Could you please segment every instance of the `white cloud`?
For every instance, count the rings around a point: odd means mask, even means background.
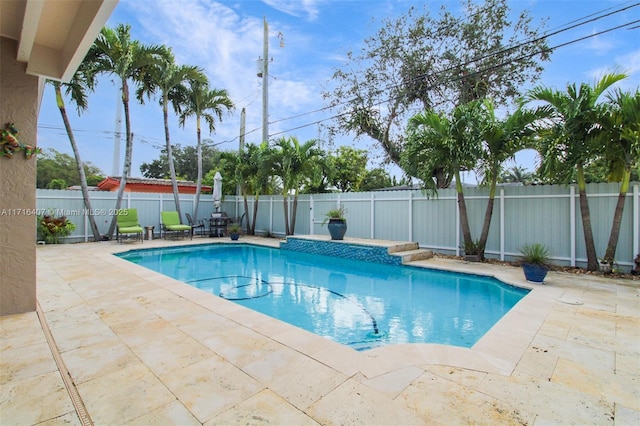
[[[586,47],[590,52],[592,54],[600,56],[607,55],[611,50],[615,48],[615,44],[613,40],[609,36],[605,35],[598,35],[600,36],[595,36],[589,39],[589,41]],[[594,30],[593,29],[592,34],[594,34],[598,31]]]
[[[263,0],[263,2],[269,6],[282,12],[297,17],[301,17],[305,15],[309,21],[313,21],[318,18],[319,12],[318,8],[319,0]]]

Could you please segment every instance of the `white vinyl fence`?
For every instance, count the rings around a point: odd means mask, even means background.
[[[324,234],[328,232],[322,225],[325,213],[340,203],[345,207],[348,226],[347,237],[419,242],[421,247],[448,254],[460,254],[462,242],[456,192],[452,189],[439,190],[437,197],[428,197],[419,190],[300,195],[297,208],[295,234]],[[559,265],[586,266],[586,259],[577,188],[573,186],[556,185],[500,187],[496,196],[491,227],[485,255],[502,260],[513,259],[522,244],[538,242],[549,246],[553,258]],[[93,214],[97,221],[101,234],[106,233],[112,217],[116,193],[91,192],[92,212],[87,212],[84,208],[81,192],[66,190],[37,190],[37,207],[39,212],[49,208],[70,218],[78,227],[66,242],[90,241],[92,237],[86,215]],[[618,197],[618,183],[589,184],[587,190],[597,255],[603,257],[611,229],[613,214]],[[631,270],[635,256],[640,253],[640,192],[638,183],[633,183],[627,195],[615,260],[622,269]],[[136,207],[141,226],[155,226],[155,233],[159,235],[161,210],[175,210],[173,194],[139,193],[126,193],[121,207]],[[263,235],[284,236],[283,200],[281,196],[260,196],[255,232]],[[464,188],[472,236],[478,238],[482,227],[489,190],[482,188]],[[245,212],[242,197],[226,196],[221,209],[233,217],[239,217]],[[201,198],[197,219],[208,218],[214,210],[212,197],[206,195]],[[180,195],[181,212],[193,214],[193,195]],[[249,212],[253,212],[253,200],[249,198]],[[289,197],[289,211],[293,206],[293,199]]]

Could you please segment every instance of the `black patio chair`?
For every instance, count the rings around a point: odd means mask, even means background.
[[[185,213],[187,219],[191,228],[191,234],[193,237],[194,233],[196,233],[201,236],[204,237],[206,233],[205,230],[205,225],[203,221],[196,222],[194,221],[189,213]]]

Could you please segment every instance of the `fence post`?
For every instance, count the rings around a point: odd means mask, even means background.
[[[571,260],[570,263],[572,267],[576,267],[576,221],[575,196],[575,186],[571,184],[570,189],[570,241],[571,245],[570,250],[570,256]]]
[[[409,206],[409,225],[408,223],[409,229],[409,241],[413,241],[413,191],[410,191],[408,196],[409,198],[408,202]]]
[[[500,260],[503,261],[505,260],[505,222],[504,224],[505,218],[505,197],[504,188],[500,188],[500,193],[499,197],[500,203],[500,232],[499,230],[500,236]]]
[[[454,205],[455,207],[455,217],[456,227],[455,238],[456,256],[460,256],[460,229],[461,223],[457,197],[454,199],[456,200]]]
[[[370,238],[373,239],[375,238],[375,201],[374,194],[372,191],[370,194]],[[337,197],[340,197],[339,193]]]
[[[309,233],[310,235],[314,235],[314,224],[315,226],[314,219],[314,202],[313,195],[310,195],[309,201],[310,205],[309,212],[310,215],[309,220]]]
[[[635,237],[632,243],[633,251],[631,254],[631,261],[632,265],[636,255],[640,254],[640,193],[638,185],[633,185],[633,205],[632,224],[633,234]]]

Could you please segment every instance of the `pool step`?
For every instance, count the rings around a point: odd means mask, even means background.
[[[432,250],[418,248],[418,249],[407,250],[390,253],[390,255],[396,256],[400,256],[402,259],[402,263],[405,264],[409,262],[428,259],[432,258],[434,256]]]

